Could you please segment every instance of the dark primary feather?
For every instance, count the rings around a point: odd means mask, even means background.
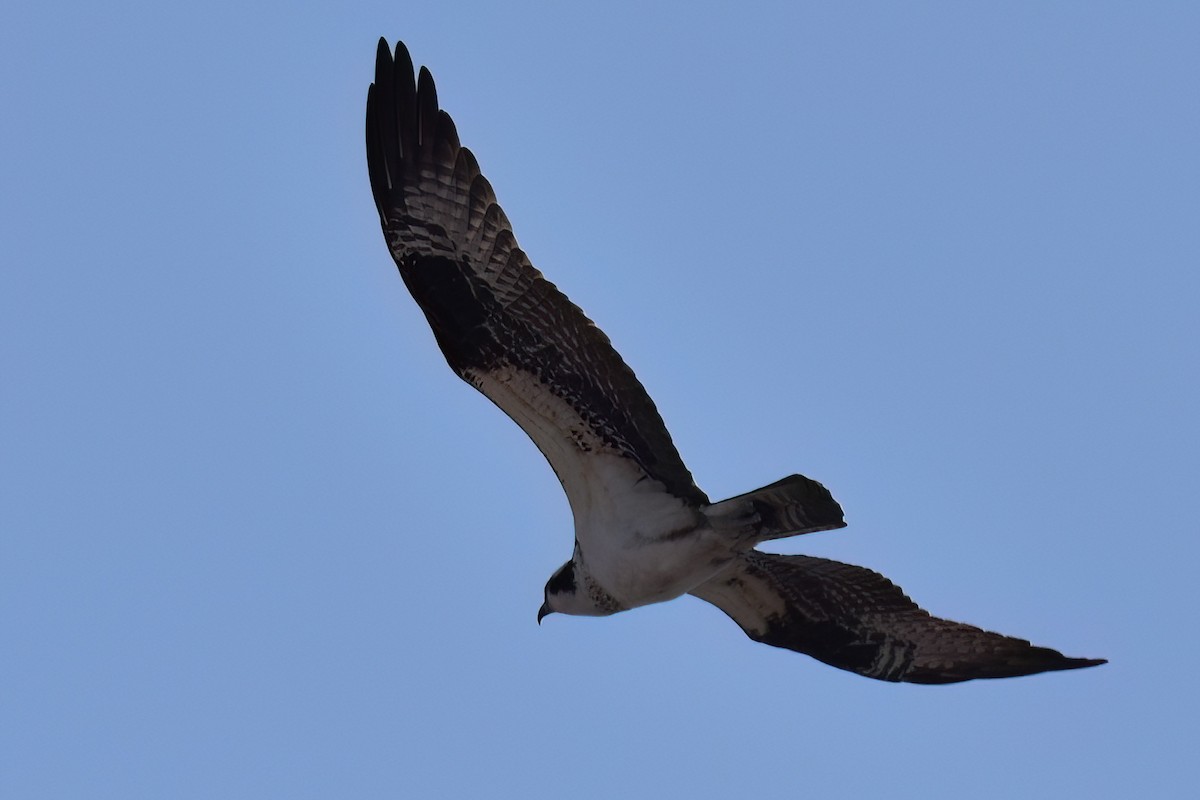
[[[972,679],[1010,677],[1103,664],[1103,659],[1069,658],[1052,649],[1034,646],[1028,641],[989,632],[976,627],[931,616],[907,597],[899,587],[875,571],[826,559],[795,555],[788,556],[751,552],[691,593],[721,608],[755,641],[804,653],[833,666],[880,680],[932,684],[952,683]]]
[[[473,375],[515,367],[538,389],[570,404],[608,450],[634,460],[648,477],[661,483],[668,492],[698,506],[708,502],[678,453],[652,400],[602,332],[532,265],[517,244],[508,221],[469,149],[461,147],[452,119],[439,108],[433,79],[424,67],[414,82],[412,62],[403,44],[397,43],[394,57],[383,39],[379,42],[375,81],[368,92],[366,138],[370,182],[387,242],[405,282],[426,315],[447,361],[457,374],[483,389]],[[490,396],[510,417],[501,397]]]

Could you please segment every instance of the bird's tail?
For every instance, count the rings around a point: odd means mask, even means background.
[[[845,527],[842,508],[823,485],[798,473],[764,487],[708,506],[704,511],[716,528],[730,530],[740,539],[752,545],[763,541],[819,531]]]

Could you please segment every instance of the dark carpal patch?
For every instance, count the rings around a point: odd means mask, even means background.
[[[461,375],[464,370],[472,368],[488,371],[500,366],[506,354],[492,327],[499,306],[488,286],[477,284],[463,267],[452,258],[411,254],[398,265],[403,280],[427,318],[439,346],[451,367]]]
[[[901,681],[912,661],[912,646],[901,643],[890,643],[884,634],[864,634],[834,620],[816,620],[797,614],[793,608],[788,615],[768,617],[766,631],[761,634],[749,634],[752,639],[769,645],[803,652],[827,664],[874,678],[887,681]],[[885,659],[885,650],[895,651]]]

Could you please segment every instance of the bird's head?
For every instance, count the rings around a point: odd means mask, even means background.
[[[545,586],[544,602],[538,612],[538,624],[546,615],[557,612],[570,615],[599,616],[613,613],[601,608],[596,604],[584,585],[585,578],[579,574],[574,559],[568,561],[553,574]]]

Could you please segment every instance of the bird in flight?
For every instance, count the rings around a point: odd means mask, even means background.
[[[929,615],[884,576],[865,568],[816,557],[770,554],[755,548],[768,540],[845,527],[842,509],[823,485],[800,474],[714,504],[694,482],[649,395],[601,330],[530,263],[473,154],[461,145],[452,118],[439,107],[433,78],[424,66],[416,77],[407,48],[380,40],[366,108],[366,148],[370,182],[386,242],[405,284],[424,313],[451,370],[490,399],[527,433],[548,461],[567,494],[575,525],[573,556],[547,581],[538,621],[550,613],[602,616],[690,594],[719,607],[753,640],[806,654],[830,665],[879,680],[937,684],[1081,668],[1106,663],[1101,659],[1072,658],[1028,642]]]

